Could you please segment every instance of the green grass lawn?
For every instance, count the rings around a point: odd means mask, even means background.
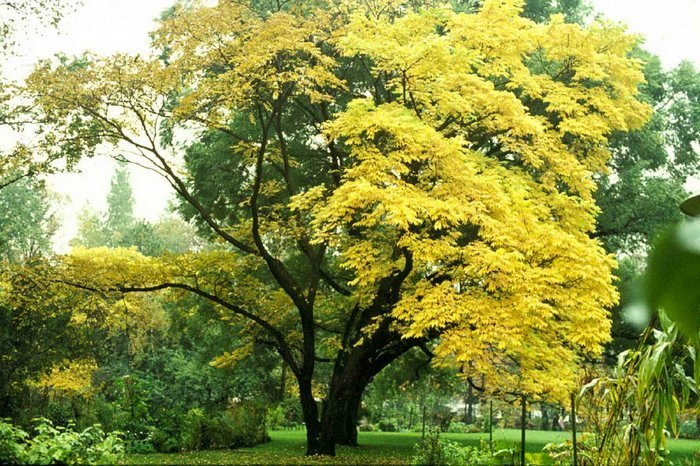
[[[421,433],[360,432],[359,437],[360,447],[339,447],[335,458],[310,458],[304,456],[305,446],[305,433],[301,431],[276,431],[270,433],[272,440],[265,444],[252,448],[245,448],[237,450],[224,450],[171,454],[139,454],[127,455],[125,464],[155,464],[166,465],[170,464],[205,465],[211,464],[256,465],[334,464],[341,465],[400,465],[409,464],[414,444],[421,439]],[[569,433],[561,432],[528,431],[526,442],[528,452],[539,452],[545,444],[552,442],[560,442],[569,438]],[[672,440],[668,443],[674,459],[691,458],[696,450],[700,450],[700,441],[682,440]],[[475,434],[443,434],[444,437],[468,445],[479,445],[482,439],[488,441],[488,434],[479,433]],[[520,431],[511,429],[494,431],[494,442],[519,443]]]

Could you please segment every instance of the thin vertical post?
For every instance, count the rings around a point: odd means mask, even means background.
[[[571,393],[571,414],[572,432],[573,454],[573,466],[577,466],[577,437],[576,414],[576,399],[575,394]]]
[[[424,398],[423,402],[422,413],[422,437],[424,440],[425,436],[426,418],[426,401]]]
[[[489,402],[489,443],[491,451],[493,451],[493,402],[491,399]]]
[[[525,466],[525,452],[526,430],[526,417],[527,411],[525,394],[524,396],[523,394],[521,402],[521,444],[521,460],[520,465]]]

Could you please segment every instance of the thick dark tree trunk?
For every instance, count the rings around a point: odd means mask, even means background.
[[[337,423],[336,440],[337,444],[348,446],[358,446],[358,433],[357,426],[362,397],[364,388],[350,395],[344,404],[344,412],[342,416],[342,421]]]
[[[400,284],[412,267],[410,254],[406,253],[407,269],[400,274],[386,279],[380,287],[377,300],[368,309],[361,311],[356,307],[343,334],[343,347],[335,359],[327,395],[319,421],[317,405],[311,393],[311,376],[306,383],[306,389],[299,376],[300,393],[307,430],[307,454],[335,455],[336,445],[357,445],[357,419],[363,393],[370,382],[381,370],[410,349],[425,342],[418,339],[406,339],[391,329],[391,319],[385,319],[379,327],[371,336],[364,335],[363,330],[375,317],[387,314],[393,304],[398,301]],[[305,357],[315,356],[312,348],[305,348]],[[314,367],[308,363],[306,367]]]
[[[327,451],[335,450],[335,445],[342,445],[357,446],[357,417],[363,393],[369,381],[369,377],[365,372],[359,371],[346,367],[341,374],[334,374],[328,397],[324,406],[321,422],[321,440],[322,448]]]
[[[310,381],[306,382],[299,381],[300,387],[300,397],[307,433],[307,455],[335,455],[335,445],[346,445],[357,446],[357,419],[363,393],[370,379],[366,373],[346,369],[333,375],[329,396],[324,403],[320,419],[319,418],[318,405],[312,394]]]
[[[337,363],[334,369],[329,389],[328,396],[323,404],[321,416],[319,420],[318,405],[312,394],[310,380],[304,381],[298,378],[300,390],[300,399],[307,431],[307,455],[335,455],[335,445],[348,445],[357,446],[357,422],[362,396],[366,387],[374,374],[366,360],[366,355],[359,352],[354,352]]]

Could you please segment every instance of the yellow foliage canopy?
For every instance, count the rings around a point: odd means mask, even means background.
[[[41,67],[30,77],[27,88],[53,124],[45,133],[130,144],[170,180],[174,187],[237,252],[210,252],[159,261],[125,255],[104,268],[97,254],[86,258],[77,251],[69,261],[90,261],[102,271],[83,278],[123,284],[168,282],[207,288],[261,326],[289,337],[293,345],[316,334],[303,331],[309,309],[313,320],[344,324],[359,312],[370,323],[351,345],[366,346],[374,331],[387,325],[406,341],[434,340],[439,363],[463,366],[469,375],[483,375],[492,387],[563,398],[574,383],[576,366],[582,354],[599,355],[609,336],[608,308],[618,300],[610,274],[615,262],[590,235],[595,225],[594,175],[605,170],[609,134],[642,126],[651,110],[635,98],[642,79],[641,64],[627,56],[637,39],[615,25],[599,22],[583,28],[555,16],[545,25],[520,17],[523,0],[485,0],[480,11],[470,15],[430,1],[415,9],[399,1],[363,2],[348,0],[316,8],[303,2],[285,11],[260,14],[237,1],[179,10],[156,33],[156,45],[168,50],[168,61],[123,57],[91,59],[79,66]],[[237,207],[246,212],[237,223],[221,228],[193,199],[186,182],[156,142],[162,122],[185,131],[219,129],[234,137],[231,153],[249,175],[240,185],[250,196]],[[318,285],[318,273],[289,273],[301,252],[312,265],[317,257],[337,277],[349,274],[347,298]],[[329,177],[305,177],[300,168],[311,162],[328,166]],[[228,125],[236,117],[249,119],[257,135],[251,138]],[[307,148],[295,154],[286,137]],[[342,348],[342,343],[329,337],[327,348]],[[312,116],[307,124],[299,125],[299,114]]]
[[[71,396],[88,396],[93,388],[92,381],[92,375],[97,369],[97,365],[94,360],[86,359],[87,360],[72,361],[60,366],[55,366],[50,373],[44,376],[37,382],[37,386],[55,391],[60,394]]]

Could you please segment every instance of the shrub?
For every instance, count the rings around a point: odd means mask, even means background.
[[[567,440],[559,443],[550,443],[544,446],[543,451],[552,460],[555,465],[569,465],[573,456],[573,444],[571,440]],[[584,433],[578,438],[577,447],[577,454],[582,464],[593,464],[597,457],[598,446],[594,435]]]
[[[464,456],[466,460],[464,464],[478,466],[484,466],[492,464],[492,455],[488,450],[484,448],[479,448],[470,446],[464,447],[460,447],[464,453]],[[455,445],[459,445],[452,442]]]
[[[98,394],[92,398],[94,414],[96,419],[96,423],[102,424],[104,431],[110,431],[119,430],[125,432],[117,423],[117,417],[118,405],[109,401],[101,394]]]
[[[150,444],[155,451],[165,453],[172,453],[184,449],[182,441],[185,423],[188,419],[188,415],[176,408],[174,409],[163,409],[154,416],[154,425],[149,428],[148,436],[141,442],[134,442],[136,447],[140,444]],[[129,451],[135,453],[137,451]]]
[[[29,441],[26,459],[29,464],[112,464],[117,462],[121,457],[124,451],[124,444],[118,432],[106,434],[98,424],[79,432],[63,427],[54,427],[52,423],[45,419],[38,419],[39,423],[36,427],[37,435]]]
[[[27,433],[21,429],[12,425],[4,420],[0,419],[0,464],[15,464],[24,462],[25,454],[25,443],[28,437]]]
[[[112,417],[110,421],[112,426],[116,429],[125,433],[127,441],[130,444],[146,439],[153,428],[153,421],[147,399],[146,391],[143,386],[143,382],[137,377],[132,375],[126,375],[116,380],[114,384],[114,388],[116,392],[116,399],[111,411]]]
[[[185,449],[180,437],[169,433],[160,429],[155,429],[149,438],[149,440],[155,451],[162,453],[173,453]]]
[[[250,402],[242,402],[234,405],[226,411],[217,415],[207,415],[200,409],[192,409],[185,415],[181,437],[181,445],[183,449],[189,450],[235,448],[254,446],[269,440],[266,428],[266,409],[261,405]]]
[[[181,435],[181,444],[183,449],[188,450],[198,450],[202,448],[203,442],[203,425],[205,421],[205,417],[203,412],[200,408],[189,409],[183,419],[183,425]]]
[[[412,461],[412,465],[439,466],[460,466],[464,465],[481,466],[490,465],[492,457],[488,451],[473,447],[460,445],[459,443],[450,441],[440,438],[437,433],[431,433],[414,447],[415,451]]]
[[[144,440],[134,440],[129,442],[125,442],[125,448],[126,452],[136,454],[146,454],[158,452],[172,452],[177,451],[177,442],[175,445],[175,449],[170,451],[156,449],[153,441],[150,437]]]
[[[392,420],[381,420],[378,424],[379,429],[383,432],[396,432],[397,428],[395,422]]]
[[[266,422],[266,409],[264,405],[253,402],[240,402],[230,407],[226,414],[222,415],[219,421],[221,425],[225,425],[233,430],[233,434],[227,442],[226,448],[247,447],[254,446],[269,441],[270,439],[267,433]]]
[[[45,412],[41,414],[44,417],[49,420],[55,425],[59,425],[64,426],[69,424],[74,421],[76,417],[69,400],[57,397],[49,402]]]
[[[289,428],[297,428],[303,425],[303,415],[298,398],[292,397],[286,397],[279,405],[283,412],[285,423],[282,427]]]
[[[686,421],[682,423],[679,429],[679,437],[687,439],[696,439],[700,438],[700,429],[698,429],[697,422],[694,420],[690,421]]]
[[[376,430],[375,426],[369,422],[366,418],[362,418],[358,426],[358,430],[364,432],[371,432]]]
[[[279,404],[273,407],[268,408],[266,415],[267,424],[271,430],[278,430],[283,429],[287,427],[287,421],[285,417],[284,408]]]
[[[70,428],[56,427],[48,419],[39,419],[36,427],[37,435],[30,439],[27,433],[5,422],[0,421],[0,463],[13,464],[113,464],[119,461],[124,451],[124,444],[118,432],[107,434],[97,424],[80,432],[75,431]]]
[[[462,422],[452,422],[449,426],[447,432],[450,433],[476,433],[483,432],[479,425],[475,424],[466,424]]]

